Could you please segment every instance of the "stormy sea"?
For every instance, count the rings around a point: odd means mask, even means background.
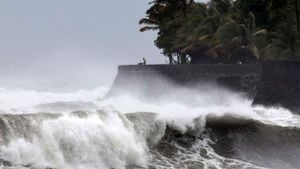
[[[295,112],[279,107],[252,106],[252,98],[239,93],[218,87],[209,86],[195,89],[187,88],[176,88],[169,96],[156,97],[149,100],[126,93],[115,96],[107,96],[109,88],[103,87],[62,90],[71,87],[65,84],[57,85],[48,85],[52,87],[40,88],[30,84],[31,87],[14,88],[4,87],[0,89],[0,168],[5,169],[203,169],[259,169],[263,168],[286,169],[296,169],[300,167],[300,116]]]

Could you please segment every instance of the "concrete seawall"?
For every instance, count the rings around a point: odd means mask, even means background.
[[[154,97],[172,92],[167,84],[173,84],[179,86],[190,87],[205,83],[223,86],[230,89],[245,93],[254,99],[254,104],[275,105],[281,105],[288,108],[300,107],[300,85],[299,81],[300,73],[300,62],[269,62],[271,63],[257,64],[213,64],[177,65],[133,65],[119,66],[117,75],[108,96],[121,94],[122,93],[127,93],[141,97],[150,95]],[[280,87],[276,86],[280,83]]]
[[[253,104],[261,104],[271,106],[275,105],[279,105],[290,109],[295,111],[300,112],[300,62],[269,62],[271,63],[266,63],[262,65],[262,72],[261,79],[258,84],[257,93],[254,99]]]

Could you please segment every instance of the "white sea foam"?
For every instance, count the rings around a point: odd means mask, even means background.
[[[66,103],[70,102],[73,103],[78,102],[77,106],[81,104],[79,103],[93,102],[100,98],[104,96],[107,91],[107,87],[99,87],[92,90],[79,90],[75,92],[67,92],[63,93],[53,92],[43,92],[32,90],[23,90],[19,89],[15,90],[0,89],[0,113],[2,114],[4,113],[13,114],[34,113],[40,111],[44,111],[36,108],[36,106],[52,103]]]
[[[280,107],[267,107],[259,105],[255,106],[252,105],[252,100],[239,93],[234,93],[234,92],[219,88],[216,89],[212,88],[207,89],[205,88],[195,90],[183,89],[174,90],[174,94],[165,98],[158,98],[153,102],[150,103],[144,102],[132,96],[128,95],[111,98],[96,103],[98,107],[110,107],[124,113],[131,112],[152,112],[157,113],[159,119],[167,122],[183,132],[185,132],[187,128],[195,128],[193,120],[197,118],[204,121],[200,123],[205,124],[206,116],[215,117],[231,116],[237,118],[250,119],[259,121],[263,123],[285,127],[300,127],[300,116],[295,114],[284,108]]]
[[[165,98],[156,98],[155,101],[149,102],[142,101],[130,95],[126,95],[99,100],[104,96],[107,89],[101,87],[94,90],[82,90],[72,93],[57,93],[20,90],[15,91],[3,89],[0,90],[0,110],[4,113],[12,114],[37,113],[47,111],[61,114],[60,118],[46,119],[40,124],[38,131],[34,131],[33,137],[29,139],[21,136],[10,138],[9,143],[0,147],[0,157],[17,165],[31,165],[37,167],[45,167],[89,169],[99,168],[108,169],[112,168],[121,169],[128,165],[146,166],[149,157],[147,143],[147,137],[152,137],[155,143],[162,137],[164,128],[153,129],[154,125],[148,125],[145,123],[134,123],[129,121],[124,114],[135,112],[152,112],[156,114],[156,121],[166,123],[179,131],[183,133],[191,129],[202,131],[205,126],[206,117],[217,117],[221,118],[228,115],[238,118],[258,120],[263,123],[287,127],[300,127],[300,117],[283,108],[277,107],[251,106],[251,99],[246,98],[241,94],[232,92],[221,88],[201,88],[196,90],[188,89],[176,89],[173,94]],[[207,142],[199,142],[198,147],[206,147],[210,155],[214,159],[204,161],[205,165],[223,166],[220,162],[226,160],[214,153],[212,148],[208,146],[207,140],[203,140]],[[92,112],[85,116],[75,116],[69,113],[80,108],[85,108]],[[194,156],[198,153],[190,154],[190,158],[196,158],[198,161],[202,156]],[[96,112],[97,108],[106,112],[103,116]],[[230,159],[232,163],[238,164],[244,162],[241,162]],[[134,124],[139,124],[144,127],[134,127]],[[157,132],[157,136],[153,135],[153,131]],[[247,167],[252,164],[244,163]],[[194,151],[198,150],[196,145],[196,147]],[[74,109],[69,107],[77,107]]]
[[[134,96],[126,95],[105,99],[99,101],[99,98],[103,98],[108,90],[106,87],[99,87],[93,90],[79,90],[76,92],[59,93],[55,92],[40,92],[32,90],[12,90],[0,89],[0,113],[15,114],[46,112],[54,112],[84,110],[110,109],[117,110],[123,113],[136,112],[150,112],[157,113],[161,119],[168,121],[176,125],[183,130],[186,130],[184,128],[190,125],[192,120],[198,117],[210,115],[217,116],[222,116],[226,114],[230,114],[245,118],[255,119],[270,124],[285,126],[294,126],[299,127],[300,120],[299,116],[295,115],[286,109],[279,107],[251,106],[252,100],[245,98],[243,95],[219,88],[203,88],[203,90],[179,89],[174,90],[174,93],[166,98],[157,98],[155,102],[148,103],[135,98]]]
[[[48,167],[70,169],[78,168],[79,169],[97,169],[95,168],[108,169],[114,168],[118,169],[125,168],[125,166],[133,164],[145,167],[147,158],[146,153],[147,149],[145,141],[136,135],[136,133],[131,123],[117,113],[115,112],[108,112],[103,114],[91,114],[84,118],[79,116],[65,115],[57,119],[44,121],[40,127],[40,131],[36,133],[32,139],[18,138],[10,141],[8,145],[2,145],[0,148],[0,158],[12,162],[16,165],[24,165],[38,167]]]

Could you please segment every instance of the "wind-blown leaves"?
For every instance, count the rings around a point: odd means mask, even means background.
[[[292,59],[300,60],[300,42],[300,37],[297,26],[297,17],[300,10],[294,0],[288,0],[284,2],[271,0],[262,1],[254,0],[212,0],[207,4],[190,0],[155,0],[150,3],[151,7],[147,10],[145,18],[141,19],[139,23],[143,25],[140,31],[154,30],[159,32],[154,44],[159,48],[162,49],[164,54],[168,57],[171,63],[188,63],[185,59],[189,57],[192,63],[255,63],[261,60],[288,60]]]

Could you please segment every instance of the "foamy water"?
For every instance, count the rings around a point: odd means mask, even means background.
[[[241,94],[218,88],[214,90],[201,90],[179,89],[167,98],[157,98],[155,102],[144,102],[132,96],[126,95],[110,98],[104,97],[109,88],[101,87],[91,90],[79,90],[75,92],[45,92],[30,90],[14,90],[0,89],[0,105],[2,125],[6,127],[1,134],[0,159],[7,161],[19,168],[44,168],[48,167],[68,169],[74,168],[83,169],[111,169],[134,168],[150,166],[160,168],[189,168],[185,161],[201,162],[201,166],[205,168],[213,166],[219,168],[229,168],[234,166],[240,168],[261,168],[248,162],[223,157],[214,152],[209,143],[213,144],[214,141],[204,135],[189,149],[173,144],[178,151],[175,159],[167,158],[151,148],[164,136],[167,124],[181,133],[193,130],[199,132],[199,137],[205,129],[207,117],[214,118],[220,118],[228,116],[240,119],[255,120],[268,125],[286,127],[300,127],[300,117],[283,108],[275,107],[251,106],[252,101]],[[143,116],[143,112],[154,113],[154,116]],[[130,119],[127,114],[138,112]],[[198,153],[205,149],[205,155]],[[4,165],[1,167],[9,167]]]
[[[73,92],[47,92],[49,91],[44,92],[32,90],[21,90],[23,89],[9,90],[0,88],[0,112],[4,113],[13,114],[31,113],[35,113],[39,111],[36,107],[37,106],[45,104],[63,102],[95,102],[98,98],[102,98],[104,96],[108,89],[107,87],[99,87],[92,90],[84,90],[84,89]]]

